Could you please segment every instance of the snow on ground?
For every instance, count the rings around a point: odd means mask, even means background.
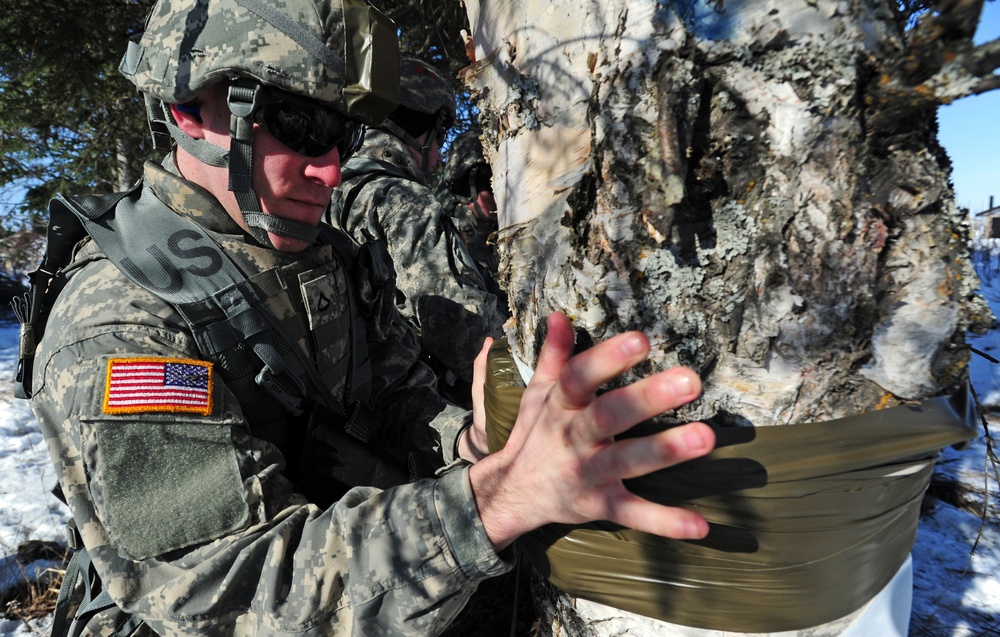
[[[941,454],[921,521],[914,551],[914,600],[910,636],[915,637],[1000,637],[1000,493],[996,475],[987,460],[987,438],[984,432],[964,450],[947,449]],[[13,555],[18,545],[29,539],[62,541],[68,512],[49,492],[55,481],[42,436],[26,402],[14,399],[10,382],[16,360],[17,325],[0,315],[0,591],[6,581],[24,577],[24,567],[17,566]],[[990,424],[994,448],[1000,447],[1000,366],[974,355],[970,374],[975,388],[990,411],[996,410]],[[987,255],[976,265],[983,278],[983,292],[1000,318],[1000,243],[982,245],[979,255]],[[47,619],[30,626],[18,621],[0,619],[0,637],[20,637],[47,632]],[[969,338],[973,347],[1000,359],[1000,326],[985,336]],[[982,520],[983,508],[988,502],[989,510],[985,524]]]
[[[998,470],[987,458],[987,434],[984,430],[965,450],[946,449],[939,458],[921,521],[913,554],[915,568],[914,601],[911,636],[958,637],[1000,636],[1000,492]],[[982,240],[975,243],[974,262],[982,284],[981,291],[997,318],[991,331],[983,336],[970,335],[968,341],[973,348],[1000,359],[1000,240]],[[974,353],[970,362],[970,378],[988,416],[989,441],[994,451],[1000,453],[1000,365]],[[983,510],[987,505],[988,513],[983,522]]]
[[[913,553],[914,569],[914,599],[910,637],[971,637],[1000,636],[1000,532],[998,528],[1000,492],[992,472],[989,481],[989,516],[986,524],[982,522],[983,493],[986,486],[985,465],[986,451],[985,436],[980,436],[964,451],[946,450],[938,462],[930,492],[936,495],[943,487],[958,485],[957,493],[947,492],[941,497],[926,498]],[[995,447],[1000,441],[1000,421],[994,420],[991,426]]]
[[[32,573],[50,567],[49,563],[35,564],[28,569],[17,563],[15,552],[19,545],[29,539],[64,542],[68,510],[50,492],[55,483],[55,476],[42,435],[26,401],[14,399],[12,379],[17,357],[18,326],[0,311],[0,591],[16,584]],[[32,635],[31,628],[22,622],[0,618],[0,635]],[[43,620],[34,625],[35,630],[45,632],[49,622]]]

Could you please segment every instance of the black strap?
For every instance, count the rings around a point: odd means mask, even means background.
[[[249,119],[258,106],[258,99],[260,92],[260,83],[244,80],[233,84],[229,88],[227,102],[231,112],[230,131],[231,136],[229,158],[228,189],[234,192],[242,212],[252,211],[257,212],[261,211],[257,197],[253,194],[251,177],[252,165],[252,134],[253,122]]]
[[[54,610],[50,637],[78,637],[82,634],[91,618],[103,611],[117,606],[108,591],[104,589],[87,550],[81,547],[73,553],[66,569]],[[128,637],[144,622],[138,614],[128,614],[119,610],[124,619],[109,637]],[[72,606],[72,595],[82,577],[84,591],[82,599],[71,622],[69,618],[69,611]]]
[[[68,635],[69,631],[68,614],[71,596],[79,576],[80,564],[80,551],[75,551],[72,555],[66,568],[55,606],[52,625],[50,633],[52,637],[64,637]]]
[[[263,365],[259,379],[260,386],[272,394],[293,414],[302,413],[305,407],[306,388],[303,379],[307,378],[318,388],[323,386],[321,375],[312,362],[296,348],[291,348],[296,356],[287,361],[271,341],[267,331],[283,332],[280,321],[256,294],[242,271],[201,226],[167,208],[148,188],[118,199],[114,207],[89,205],[96,197],[67,198],[58,196],[50,207],[54,210],[64,208],[76,214],[90,235],[109,259],[131,280],[174,306],[188,322],[203,353],[211,355],[222,351],[234,341],[246,341]],[[200,312],[192,312],[192,308],[207,306],[220,310],[227,318],[207,328],[201,323]],[[321,392],[322,399],[335,411],[344,413],[343,407]],[[100,215],[87,214],[92,208],[103,208]]]
[[[26,295],[12,300],[14,311],[21,324],[19,342],[19,355],[14,377],[15,387],[14,393],[17,398],[28,399],[32,394],[32,374],[35,348],[42,335],[53,297],[51,283],[56,274],[70,262],[73,249],[87,234],[76,214],[56,205],[50,211],[50,218],[46,234],[46,249],[39,267],[29,274],[30,288]],[[84,216],[99,216],[114,206],[123,198],[129,195],[135,189],[100,199],[95,198],[87,201],[80,211]]]

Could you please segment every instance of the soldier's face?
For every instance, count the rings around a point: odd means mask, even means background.
[[[429,172],[433,172],[440,164],[441,157],[440,152],[440,146],[434,130],[425,133],[414,139],[422,145],[428,145],[426,165],[424,165],[424,157],[421,149],[410,147],[410,151],[413,156],[422,170]]]
[[[476,203],[478,204],[478,211],[474,205],[473,209],[478,216],[480,210],[489,218],[495,219],[496,215],[497,207],[494,196],[491,190],[480,190],[477,195]]]
[[[318,157],[309,157],[293,151],[276,139],[263,128],[255,124],[253,131],[252,185],[260,199],[261,209],[266,214],[318,226],[330,201],[332,189],[340,184],[341,176],[339,151],[335,148]],[[200,101],[200,117],[191,118],[175,111],[179,126],[190,135],[228,149],[230,144],[229,124],[230,116],[224,92],[209,90]],[[228,169],[210,166],[195,160],[179,148],[178,163],[184,177],[205,188],[217,198],[234,221],[244,229],[248,230],[233,192],[228,190]],[[267,233],[274,247],[283,251],[300,251],[310,244],[301,240]]]
[[[341,168],[339,151],[335,148],[320,157],[307,157],[289,149],[263,129],[254,125],[254,147],[253,183],[264,213],[314,226],[319,224],[330,202],[332,189],[341,183]],[[286,251],[299,251],[309,246],[307,242],[269,233],[269,238],[276,249]],[[237,220],[242,222],[242,213]]]

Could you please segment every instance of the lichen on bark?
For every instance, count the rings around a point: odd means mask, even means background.
[[[953,201],[947,157],[936,141],[935,107],[962,95],[990,88],[1000,46],[972,48],[968,20],[976,0],[949,2],[960,18],[928,15],[912,33],[904,33],[888,1],[779,0],[717,2],[645,0],[513,2],[467,2],[478,60],[469,85],[478,96],[498,195],[502,268],[515,315],[508,332],[514,353],[530,367],[538,354],[544,315],[560,310],[572,318],[583,345],[634,328],[649,334],[654,350],[648,361],[616,384],[680,363],[699,371],[706,387],[702,399],[662,418],[666,422],[701,419],[724,425],[773,426],[828,420],[954,392],[966,382],[969,352],[964,334],[986,328],[992,320],[968,257],[968,223]]]

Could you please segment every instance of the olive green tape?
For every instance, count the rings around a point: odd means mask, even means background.
[[[391,113],[399,103],[400,59],[395,24],[386,16],[364,0],[345,0],[343,4],[346,30],[349,35],[346,51],[347,81],[343,91],[347,113],[370,126],[379,126]]]
[[[494,453],[503,447],[513,428],[519,408],[521,396],[525,387],[515,363],[509,352],[506,336],[505,338],[495,340],[489,352],[488,361],[489,371],[484,388],[484,407],[487,419],[487,440],[490,453]]]
[[[652,501],[695,509],[711,523],[710,535],[703,541],[675,541],[603,523],[572,527],[552,524],[524,537],[518,542],[535,568],[566,593],[669,622],[707,629],[742,632],[774,632],[803,629],[843,617],[863,606],[889,582],[906,558],[914,542],[922,497],[932,475],[935,455],[941,448],[966,442],[976,435],[973,416],[965,396],[934,398],[916,406],[903,406],[832,421],[789,426],[716,428],[718,446],[709,456],[628,482],[629,489]],[[491,347],[485,396],[489,450],[500,449],[511,431],[524,385],[503,339]]]

